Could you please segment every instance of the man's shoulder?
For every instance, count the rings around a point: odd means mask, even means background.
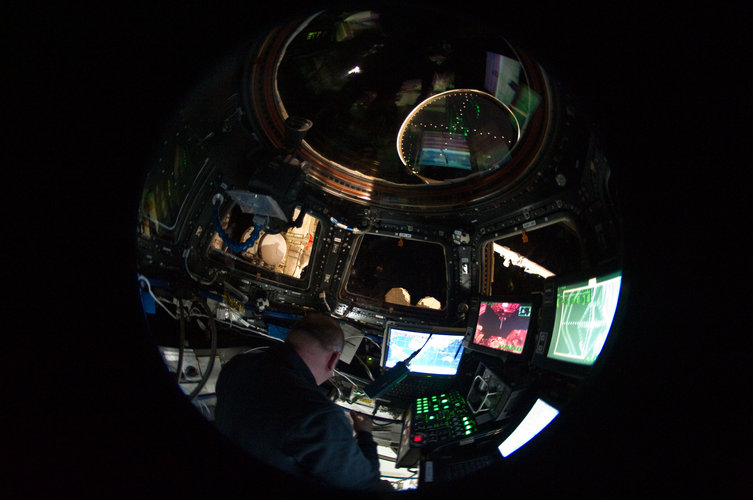
[[[286,355],[284,351],[284,346],[271,345],[254,348],[236,355],[229,360],[223,368],[248,371],[249,370],[266,370],[271,368],[277,371],[283,370],[289,363],[284,362]]]
[[[234,389],[242,392],[267,394],[271,391],[277,392],[297,384],[299,376],[294,368],[283,362],[267,348],[240,353],[236,355],[223,366],[220,372],[220,386]]]
[[[258,349],[260,350],[252,350],[237,354],[234,356],[222,366],[221,375],[223,371],[225,376],[240,376],[240,374],[264,369],[271,361],[269,354],[266,350]]]

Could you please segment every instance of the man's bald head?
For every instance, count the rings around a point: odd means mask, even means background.
[[[322,349],[326,351],[342,352],[344,345],[344,334],[339,324],[336,320],[325,314],[313,312],[307,314],[293,325],[287,336],[287,342],[295,346],[302,346],[312,342]]]

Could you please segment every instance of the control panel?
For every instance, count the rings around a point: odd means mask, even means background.
[[[427,451],[448,443],[459,442],[473,437],[478,432],[478,425],[462,395],[457,391],[449,391],[445,393],[417,398],[404,422],[404,426],[398,456],[398,467],[409,467],[417,463],[422,451]]]

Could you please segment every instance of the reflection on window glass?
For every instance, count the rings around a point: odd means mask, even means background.
[[[275,73],[279,103],[287,115],[306,116],[316,124],[307,134],[306,145],[324,157],[363,174],[396,183],[409,185],[451,180],[502,167],[507,163],[526,123],[538,107],[541,97],[531,90],[526,68],[518,58],[515,50],[491,35],[489,39],[489,51],[477,26],[459,22],[457,16],[438,11],[410,12],[414,8],[402,4],[373,10],[355,10],[340,15],[325,11],[312,17],[288,43]],[[407,134],[405,145],[395,147],[395,140],[410,114],[431,99],[448,91],[463,91],[462,99],[447,99],[418,116]]]
[[[517,142],[520,134],[517,120],[511,110],[490,94],[473,90],[450,90],[427,99],[409,114],[399,131],[397,142],[398,153],[402,162],[415,173],[425,179],[437,181],[463,177],[473,172],[498,168],[509,160],[511,151]]]
[[[143,190],[139,213],[140,217],[139,229],[142,235],[146,237],[162,235],[166,232],[173,230],[186,198],[194,182],[204,165],[193,162],[185,149],[178,144],[175,148],[174,155],[168,165],[163,164],[150,170]]]
[[[493,52],[487,52],[485,88],[500,101],[511,108],[521,128],[524,129],[527,121],[538,107],[540,96],[521,80],[521,72],[522,66],[519,61]]]
[[[346,285],[346,290],[350,293],[390,304],[417,306],[440,310],[446,303],[446,278],[445,257],[443,247],[435,243],[376,235],[364,235]]]

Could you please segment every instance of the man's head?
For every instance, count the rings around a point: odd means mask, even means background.
[[[338,322],[329,316],[321,313],[308,313],[300,320],[294,324],[287,336],[286,341],[298,354],[310,369],[319,386],[331,376],[338,361],[344,346],[344,334]]]

